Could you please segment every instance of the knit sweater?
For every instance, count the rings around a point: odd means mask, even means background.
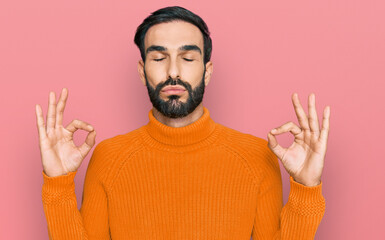
[[[287,203],[283,206],[282,183],[278,159],[268,147],[266,140],[232,129],[213,121],[208,110],[205,106],[204,113],[198,120],[184,127],[174,128],[159,122],[149,110],[149,123],[130,132],[106,139],[97,144],[90,159],[85,178],[80,211],[77,206],[74,179],[76,172],[71,172],[65,175],[50,178],[43,172],[42,200],[50,239],[58,240],[99,239],[162,240],[167,239],[190,240],[196,239],[205,240],[222,240],[277,239],[313,239],[325,212],[325,200],[322,194],[322,183],[316,186],[308,187],[296,182],[290,176],[290,190]]]

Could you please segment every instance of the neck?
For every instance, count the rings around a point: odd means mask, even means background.
[[[168,126],[177,128],[186,126],[194,122],[200,118],[203,114],[203,105],[204,104],[200,103],[193,112],[186,116],[181,118],[170,118],[165,116],[161,113],[155,108],[152,109],[153,114],[155,118],[156,119],[160,122]]]

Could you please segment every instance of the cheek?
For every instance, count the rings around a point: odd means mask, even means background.
[[[159,83],[167,80],[167,78],[165,74],[165,71],[160,67],[146,66],[145,70],[147,79],[151,85],[151,86],[155,88]]]
[[[185,79],[183,80],[189,81],[193,88],[194,88],[198,85],[199,85],[201,80],[202,80],[204,69],[202,66],[195,66],[187,69],[186,70],[183,75]]]

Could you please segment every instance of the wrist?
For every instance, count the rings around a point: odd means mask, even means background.
[[[312,187],[317,186],[321,184],[321,180],[320,179],[314,180],[303,180],[297,179],[294,177],[292,177],[294,181],[308,187]]]

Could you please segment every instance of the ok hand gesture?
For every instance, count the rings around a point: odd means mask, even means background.
[[[315,186],[321,184],[321,177],[324,164],[324,158],[326,153],[329,128],[330,106],[325,107],[323,114],[322,130],[320,130],[315,104],[315,93],[309,94],[308,109],[309,115],[307,115],[301,105],[297,94],[295,92],[292,96],[292,101],[300,126],[300,127],[292,122],[288,122],[275,129],[271,130],[268,134],[268,146],[272,151],[280,160],[288,173],[295,181],[307,186]],[[278,144],[275,136],[289,131],[296,137],[290,147],[284,148]]]
[[[95,144],[96,133],[92,126],[87,123],[80,120],[73,120],[65,129],[62,125],[63,114],[68,94],[68,90],[63,88],[58,104],[56,106],[56,99],[54,91],[49,93],[49,104],[47,116],[47,126],[45,126],[41,106],[36,103],[36,117],[39,136],[40,147],[43,169],[44,172],[47,176],[52,177],[63,175],[77,170],[88,153]],[[73,141],[73,135],[79,128],[89,132],[84,143],[79,147],[76,146]]]

